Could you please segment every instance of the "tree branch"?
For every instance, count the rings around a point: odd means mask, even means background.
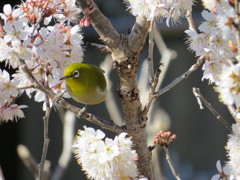
[[[163,147],[164,150],[166,155],[166,159],[174,176],[177,180],[181,180],[181,179],[178,174],[175,168],[173,163],[172,162],[171,157],[169,151],[170,150],[166,147]]]
[[[89,45],[98,50],[101,52],[105,52],[108,53],[112,51],[108,48],[108,46],[102,44],[92,43],[86,43],[86,45]]]
[[[83,113],[82,113],[81,117],[89,121],[90,122],[95,124],[99,126],[104,129],[106,129],[110,131],[115,132],[117,134],[121,134],[119,133],[123,132],[123,128],[115,124],[114,122],[105,120],[106,119],[101,119],[101,118],[89,113],[85,112]],[[72,105],[62,99],[58,101],[57,105],[58,105],[68,110],[73,112],[78,115],[81,111],[81,109],[77,107]]]
[[[171,89],[180,82],[184,79],[186,78],[194,71],[200,66],[203,60],[202,61],[201,56],[196,63],[190,67],[188,71],[187,71],[177,78],[175,80],[165,87],[161,89],[157,92],[155,92],[156,89],[158,84],[160,72],[161,72],[160,67],[159,68],[155,75],[153,83],[151,85],[151,89],[149,94],[149,98],[143,110],[143,113],[147,113],[149,110],[154,100],[158,97]]]
[[[154,23],[155,25],[154,21],[151,21],[151,23],[149,31],[149,40],[148,55],[148,70],[149,80],[150,84],[152,84],[154,79],[154,72],[153,57],[154,40],[154,31],[153,33]]]
[[[118,45],[120,41],[120,36],[117,32],[113,27],[111,23],[108,18],[104,16],[97,6],[93,0],[78,0],[79,5],[83,11],[88,8],[89,10],[88,17],[90,18],[92,26],[93,26],[95,30],[99,35],[101,40],[112,50],[117,49]]]
[[[18,145],[17,148],[17,152],[20,158],[29,171],[36,177],[38,176],[38,166],[36,161],[33,157],[29,151],[26,146],[22,145]]]
[[[230,124],[215,110],[209,102],[205,99],[201,93],[199,88],[195,88],[194,86],[193,91],[193,93],[197,100],[198,100],[198,104],[199,102],[203,102],[203,103],[213,114],[216,118],[218,120],[229,130],[231,131],[232,129]],[[202,108],[199,109],[203,109],[203,107],[202,106],[200,103],[200,107],[202,107]]]
[[[162,37],[160,32],[157,30],[156,26],[153,26],[154,38],[155,43],[158,50],[162,57],[161,58],[159,62],[160,63],[164,65],[164,68],[161,69],[161,76],[159,76],[158,84],[156,88],[158,90],[160,87],[162,83],[168,68],[170,64],[171,60],[175,59],[177,56],[177,52],[168,48]]]
[[[157,70],[152,82],[150,85],[151,86],[150,88],[149,97],[147,102],[145,106],[143,111],[144,113],[148,113],[149,110],[152,105],[153,101],[157,98],[154,96],[155,94],[158,83],[161,72],[161,64],[160,64],[158,69]]]
[[[111,49],[113,61],[116,61],[117,67],[116,69],[118,74],[120,87],[118,91],[118,95],[121,100],[124,118],[126,126],[125,126],[129,136],[132,136],[134,147],[133,147],[137,152],[139,157],[138,166],[139,172],[151,180],[153,179],[153,172],[151,158],[151,153],[148,148],[145,129],[146,124],[141,122],[146,122],[147,114],[141,113],[142,105],[140,101],[139,95],[139,91],[137,83],[137,72],[139,64],[139,58],[142,48],[145,43],[148,33],[150,25],[150,22],[146,20],[146,18],[140,16],[136,17],[136,22],[133,27],[129,35],[125,35],[119,36],[113,28],[109,21],[102,14],[96,6],[96,4],[91,0],[86,1],[84,0],[79,0],[79,4],[83,10],[88,7],[90,11],[89,17],[92,22],[93,26],[100,37],[105,44]]]
[[[44,168],[46,160],[47,153],[48,149],[48,147],[50,140],[48,136],[48,130],[49,118],[51,110],[51,108],[49,102],[49,98],[46,93],[45,96],[46,100],[46,104],[47,110],[46,108],[45,116],[43,117],[44,133],[44,142],[43,147],[41,160],[38,166],[39,166],[39,175],[38,173],[39,180],[42,180],[44,176],[44,169],[46,168]]]
[[[188,78],[189,75],[193,72],[199,68],[203,61],[202,57],[200,57],[197,62],[190,67],[189,70],[184,73],[173,81],[168,85],[165,87],[161,89],[152,96],[157,97],[158,97],[170,90],[176,85],[184,79]]]
[[[142,95],[145,96],[149,92],[148,96],[149,96],[148,100],[144,103],[145,106],[143,111],[144,111],[147,113],[151,107],[155,99],[154,94],[159,88],[160,87],[167,70],[168,67],[172,59],[174,59],[176,56],[177,55],[175,51],[168,49],[159,31],[157,30],[155,25],[153,24],[151,33],[153,33],[154,37],[153,37],[156,44],[156,46],[159,52],[162,56],[159,62],[159,66],[154,77],[153,78],[152,82],[150,82],[150,92],[148,87],[143,78],[147,75],[142,73],[144,72],[141,72],[139,80],[140,79],[142,79],[138,82],[140,82],[140,89],[143,93],[145,90],[145,94]],[[160,69],[160,66],[163,65],[164,67]],[[148,52],[151,53],[151,50]],[[149,46],[149,50],[150,48],[150,44]],[[150,39],[150,34],[149,37]]]
[[[144,18],[146,17],[141,16],[137,16],[136,19],[136,21],[134,25],[128,38],[128,47],[130,51],[134,54],[135,54],[139,53],[142,49],[145,43],[146,37],[147,37],[151,22],[146,20],[148,19]]]
[[[118,134],[122,132],[123,132],[123,128],[119,126],[110,121],[105,120],[86,112],[84,112],[83,114],[82,112],[82,117],[90,122],[100,126],[101,128],[109,130]],[[20,69],[27,75],[29,79],[33,84],[34,88],[35,88],[43,92],[48,95],[51,99],[55,99],[58,97],[47,87],[46,87],[39,83],[29,71],[26,65],[24,60],[20,60],[20,65],[21,63]],[[73,112],[78,115],[81,111],[81,109],[74,106],[70,104],[64,100],[62,99],[60,99],[55,102],[57,106],[60,106],[68,110]]]
[[[191,11],[187,11],[187,13],[186,17],[189,25],[189,29],[194,31],[197,32],[197,30],[194,23],[192,16],[192,12]]]

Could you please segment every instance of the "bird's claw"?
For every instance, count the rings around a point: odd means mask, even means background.
[[[56,95],[53,100],[53,103],[56,104],[57,104],[60,99],[62,99],[62,98],[64,94],[65,93],[67,92],[65,91],[59,95]]]
[[[86,107],[87,106],[83,107],[79,113],[78,113],[77,117],[81,117],[86,111]]]

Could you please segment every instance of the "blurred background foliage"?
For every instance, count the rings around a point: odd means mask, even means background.
[[[223,104],[219,103],[217,95],[207,81],[201,81],[202,73],[201,69],[197,69],[188,79],[184,80],[170,91],[164,94],[158,98],[155,104],[155,109],[160,109],[166,112],[170,119],[170,131],[177,134],[177,140],[171,144],[170,151],[177,170],[183,180],[203,180],[210,179],[212,175],[217,173],[215,164],[217,160],[226,161],[224,145],[226,144],[227,135],[227,131],[225,127],[216,120],[216,119],[207,109],[200,111],[196,100],[192,92],[192,87],[199,87],[205,97],[228,122],[233,122],[226,108]],[[34,178],[25,167],[17,155],[16,148],[18,144],[23,144],[27,146],[35,158],[39,163],[41,157],[43,141],[43,125],[42,118],[44,114],[42,110],[42,104],[35,102],[24,95],[19,100],[19,104],[25,104],[30,107],[24,110],[26,118],[18,120],[18,123],[1,123],[0,128],[0,163],[6,180],[29,180]],[[169,67],[162,85],[162,88],[187,70],[191,65],[195,63],[197,58],[192,53],[187,50],[186,37],[183,31],[187,29],[187,23],[184,18],[181,22],[167,27],[164,22],[157,24],[157,28],[161,33],[167,46],[171,49],[177,51],[177,58],[172,61]],[[95,0],[101,10],[110,20],[119,33],[124,34],[128,33],[134,23],[135,18],[129,14],[121,0]],[[61,152],[62,144],[62,126],[57,113],[53,110],[50,117],[49,132],[50,143],[47,157],[51,162],[51,170],[54,170]],[[98,35],[94,31],[92,27],[83,29],[84,40],[85,44],[85,62],[98,65],[102,62],[107,54],[88,46],[87,43],[92,42],[100,43]],[[69,179],[74,180],[81,179],[85,179],[76,161],[73,157],[63,179]],[[105,119],[110,119],[104,103],[88,107],[89,112]],[[165,159],[164,153],[160,153],[161,169],[163,176],[170,180],[174,178]],[[201,13],[202,7],[201,2],[197,1],[194,7],[193,18],[197,26],[202,22]],[[113,91],[116,99],[119,100],[115,92],[118,88],[116,71],[112,70],[110,77],[113,83]],[[83,125],[96,127],[84,120],[78,119],[76,125],[75,134]],[[2,0],[0,8],[2,13],[2,6],[7,3],[13,5],[21,1],[7,0]],[[145,44],[141,58],[142,63],[147,57],[148,43]],[[156,66],[160,58],[160,55],[155,46],[154,53],[154,59]],[[162,116],[157,114],[154,119],[161,121]],[[68,100],[80,107],[83,106],[68,99]],[[147,67],[143,67],[142,70],[147,70]],[[5,68],[3,63],[0,68]],[[108,135],[113,138],[113,133]],[[120,105],[118,110],[122,111]]]

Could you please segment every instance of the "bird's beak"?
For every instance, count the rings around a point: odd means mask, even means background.
[[[72,76],[64,76],[59,79],[60,80],[62,80],[70,78]]]

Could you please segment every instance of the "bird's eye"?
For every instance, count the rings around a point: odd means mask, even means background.
[[[72,75],[74,78],[78,78],[80,76],[80,72],[77,70],[75,70],[72,74]]]

